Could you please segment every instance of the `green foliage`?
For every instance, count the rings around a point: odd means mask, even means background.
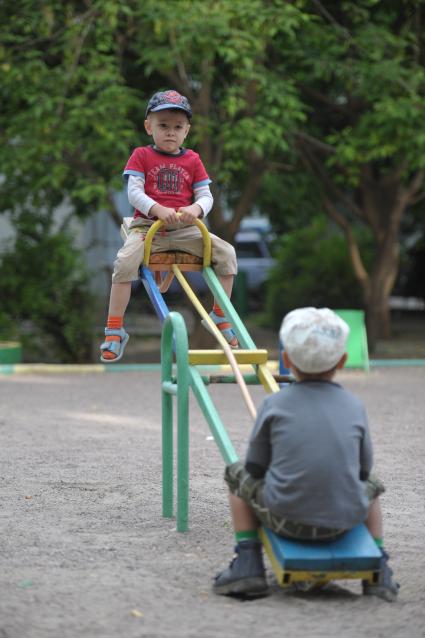
[[[256,203],[258,207],[270,220],[277,235],[301,228],[311,223],[312,219],[323,212],[323,206],[318,194],[320,190],[320,186],[313,176],[307,173],[298,171],[290,172],[282,172],[276,168],[265,173]]]
[[[276,247],[276,264],[270,276],[267,289],[266,310],[267,323],[278,328],[284,315],[294,308],[308,306],[339,308],[359,308],[363,307],[361,291],[352,271],[351,265],[344,239],[335,229],[330,228],[326,218],[321,216],[315,218],[309,226],[288,233],[281,237]],[[367,252],[367,242],[363,240],[363,244]]]
[[[214,1],[194,0],[180,0],[171,4],[176,10],[170,10],[170,3],[146,0],[136,9],[134,18],[138,25],[138,32],[141,39],[149,38],[149,46],[131,45],[142,73],[146,76],[157,74],[163,78],[163,84],[171,82],[192,98],[196,115],[191,133],[191,144],[209,147],[209,170],[220,183],[228,188],[236,187],[240,176],[246,169],[247,159],[254,154],[260,159],[288,153],[288,133],[305,120],[304,109],[294,85],[294,79],[287,76],[283,56],[286,52],[297,48],[297,31],[309,18],[301,9],[302,3],[289,3],[279,0],[270,3],[263,0],[218,0]]]
[[[20,232],[27,236],[34,227],[49,228],[55,209],[65,201],[73,215],[86,217],[96,210],[112,210],[111,194],[121,186],[120,175],[131,148],[147,141],[143,128],[145,101],[154,90],[173,87],[189,96],[195,111],[189,144],[199,150],[213,180],[216,202],[210,228],[221,234],[236,232],[240,218],[256,205],[272,216],[278,234],[305,224],[323,208],[322,193],[351,227],[356,216],[372,228],[376,241],[376,261],[369,277],[381,282],[385,277],[376,265],[391,263],[378,252],[389,232],[397,238],[396,203],[408,192],[412,204],[421,193],[417,170],[425,167],[425,119],[422,114],[425,85],[423,6],[422,0],[352,0],[321,2],[274,0],[92,0],[84,3],[73,0],[25,0],[18,4],[5,0],[0,5],[0,213],[9,213]],[[225,208],[236,210],[233,228],[222,213]],[[398,251],[394,243],[388,250],[395,261]],[[390,280],[397,267],[389,267]],[[256,199],[263,178],[262,192]]]
[[[2,209],[16,211],[29,208],[54,207],[67,197],[78,214],[83,215],[108,204],[110,189],[120,187],[120,170],[128,155],[128,149],[135,136],[134,126],[128,115],[138,96],[124,81],[120,67],[120,43],[116,36],[117,25],[127,19],[120,10],[120,2],[93,2],[85,12],[79,3],[54,0],[44,3],[26,1],[16,10],[16,5],[9,0],[5,0],[0,7],[0,172],[5,177],[2,186]]]
[[[88,287],[89,278],[83,263],[82,255],[73,247],[71,238],[63,233],[47,233],[43,236],[23,232],[18,235],[15,246],[2,253],[0,260],[0,297],[2,301],[0,320],[0,332],[2,339],[19,338],[24,343],[24,355],[31,360],[46,361],[58,361],[65,363],[91,361],[93,300]]]
[[[363,0],[355,2],[327,3],[327,15],[322,12],[300,32],[300,43],[303,52],[300,56],[300,66],[297,75],[312,116],[309,122],[310,132],[333,149],[328,158],[328,163],[340,183],[350,186],[358,185],[364,165],[373,165],[374,171],[385,175],[401,165],[404,166],[403,176],[406,180],[413,171],[425,166],[425,123],[422,115],[425,84],[424,52],[425,32],[421,23],[421,0],[412,2],[398,1],[388,3],[372,0]]]

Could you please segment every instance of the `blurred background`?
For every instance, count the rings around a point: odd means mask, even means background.
[[[425,358],[425,120],[423,113],[425,90],[425,6],[423,0],[334,2],[267,0],[136,0],[26,1],[19,3],[3,0],[0,10],[0,342],[18,343],[23,362],[87,363],[97,360],[106,316],[113,259],[121,243],[119,228],[123,217],[131,215],[121,175],[132,149],[149,142],[143,127],[146,100],[157,90],[174,88],[188,97],[195,113],[187,145],[199,152],[213,181],[214,207],[207,219],[210,230],[235,244],[240,268],[233,299],[259,346],[277,347],[277,331],[283,315],[295,307],[310,305],[364,310],[370,356]],[[143,289],[136,281],[125,324],[131,335],[125,361],[144,362],[159,360],[160,327]],[[166,299],[186,316],[193,348],[209,339],[176,283]],[[194,286],[208,305],[208,295],[195,277]]]

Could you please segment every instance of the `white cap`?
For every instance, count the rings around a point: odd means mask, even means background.
[[[318,309],[313,307],[307,307],[293,310],[285,316],[279,334],[282,345],[295,367],[302,372],[309,373],[321,373],[333,369],[346,351],[346,343],[349,332],[349,325],[334,312],[327,308]]]

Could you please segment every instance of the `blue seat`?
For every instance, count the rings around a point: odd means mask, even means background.
[[[277,535],[269,529],[264,527],[260,529],[260,536],[279,583],[283,588],[299,581],[317,583],[325,583],[332,580],[345,579],[359,579],[366,580],[372,583],[377,581],[380,567],[381,553],[365,525],[361,524],[350,530],[334,541],[323,542],[299,541],[291,540]]]

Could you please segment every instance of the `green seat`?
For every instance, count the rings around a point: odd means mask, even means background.
[[[360,368],[369,372],[369,361],[366,329],[365,324],[365,315],[363,310],[340,309],[334,312],[343,319],[350,326],[350,332],[347,344],[347,349],[348,357],[346,367],[351,368]]]

